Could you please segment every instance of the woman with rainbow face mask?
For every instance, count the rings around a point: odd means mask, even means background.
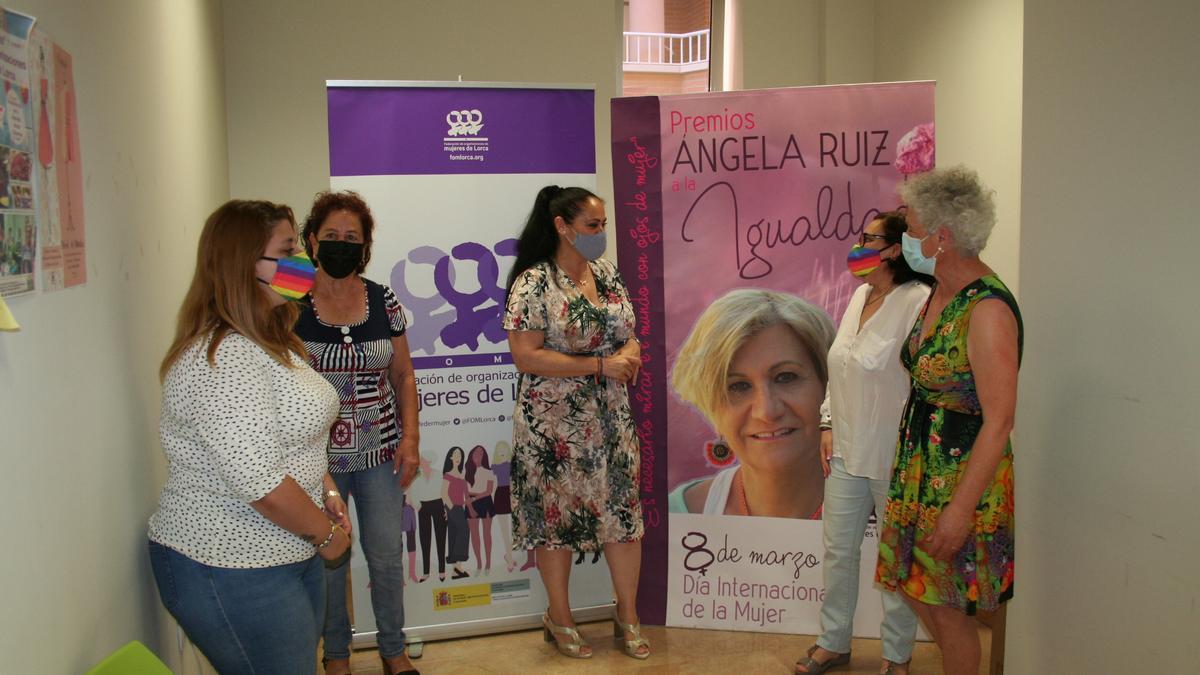
[[[338,410],[338,392],[306,363],[304,345],[292,331],[299,307],[289,300],[303,295],[313,283],[314,268],[296,247],[295,223],[290,208],[268,202],[232,200],[216,210],[201,230],[195,273],[180,310],[175,337],[160,368],[163,390],[160,436],[169,474],[149,526],[149,556],[162,602],[219,673],[315,672],[319,634],[326,610],[323,563],[342,560],[351,545],[344,504],[323,500],[323,492],[334,488],[325,463],[325,441]]]
[[[901,253],[901,239],[908,226],[903,212],[884,212],[870,222],[847,255],[848,271],[865,282],[853,294],[828,354],[829,380],[821,417],[821,466],[825,476],[823,530],[825,549],[823,570],[826,592],[821,611],[822,634],[796,665],[796,673],[820,673],[834,666],[848,663],[860,572],[860,550],[873,509],[878,522],[884,511],[900,419],[911,385],[899,358],[899,349],[930,293],[930,278],[913,271]],[[880,673],[907,674],[918,618],[896,593],[883,592],[882,663]]]

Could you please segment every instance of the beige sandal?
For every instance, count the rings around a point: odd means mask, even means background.
[[[614,638],[628,656],[640,660],[647,659],[650,655],[650,643],[641,633],[640,622],[632,623],[621,622],[614,607],[613,616]],[[625,639],[626,634],[634,635],[632,639]],[[643,646],[646,651],[640,651]]]
[[[551,620],[548,611],[543,615],[544,639],[546,643],[554,643],[558,651],[564,655],[572,658],[583,659],[591,658],[593,654],[588,644],[574,627],[566,627],[557,625]],[[570,640],[565,642],[557,640],[556,635],[566,635]],[[586,648],[590,650],[585,653],[582,650]]]

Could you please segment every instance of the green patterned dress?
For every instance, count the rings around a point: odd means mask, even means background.
[[[881,532],[876,580],[892,591],[900,590],[922,603],[953,607],[968,614],[994,609],[1013,596],[1014,550],[1012,443],[1007,443],[990,485],[986,488],[976,508],[974,530],[949,561],[934,560],[918,544],[931,535],[942,508],[948,504],[961,477],[982,424],[982,414],[967,348],[972,311],[982,300],[990,298],[1005,302],[1018,320],[1018,354],[1023,345],[1023,330],[1018,306],[1009,289],[994,275],[987,275],[966,286],[945,307],[930,336],[922,342],[921,335],[928,304],[917,319],[900,358],[912,376],[912,391],[900,428],[898,447]]]
[[[641,540],[643,526],[639,487],[640,452],[626,386],[614,380],[594,377],[548,377],[521,373],[513,422],[513,452],[511,486],[514,550],[542,547],[595,551],[605,544]],[[544,347],[572,355],[611,355],[634,335],[634,312],[625,286],[614,264],[602,259],[590,263],[600,302],[594,306],[556,265],[549,262],[536,265],[518,276],[510,293],[504,318],[505,330],[544,332]]]

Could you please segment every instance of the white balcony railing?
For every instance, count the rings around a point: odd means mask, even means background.
[[[624,62],[623,67],[624,71],[657,72],[689,72],[707,69],[709,60],[710,33],[708,29],[680,34],[633,32],[624,32]]]

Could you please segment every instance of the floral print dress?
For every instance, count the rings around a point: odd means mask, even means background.
[[[639,540],[643,533],[639,486],[640,454],[626,386],[614,380],[594,377],[550,377],[521,373],[513,422],[513,458],[511,464],[511,493],[515,550],[542,547],[594,551],[604,544]],[[553,262],[543,262],[522,273],[511,288],[503,324],[507,330],[544,332],[544,347],[572,355],[611,355],[634,335],[634,312],[625,286],[614,264],[602,259],[590,263],[600,303],[594,306]]]
[[[948,504],[963,473],[982,423],[982,411],[967,350],[971,313],[981,300],[992,298],[1004,301],[1018,320],[1018,354],[1024,339],[1020,313],[1013,295],[995,275],[987,275],[963,288],[946,306],[927,340],[920,339],[928,302],[917,319],[900,358],[912,377],[912,390],[900,427],[897,453],[880,538],[876,580],[892,591],[901,590],[922,603],[953,607],[972,616],[978,610],[992,610],[1013,596],[1014,548],[1014,519],[1012,449],[1010,441],[976,508],[974,528],[961,549],[948,561],[934,560],[918,544],[932,534],[941,509]]]

